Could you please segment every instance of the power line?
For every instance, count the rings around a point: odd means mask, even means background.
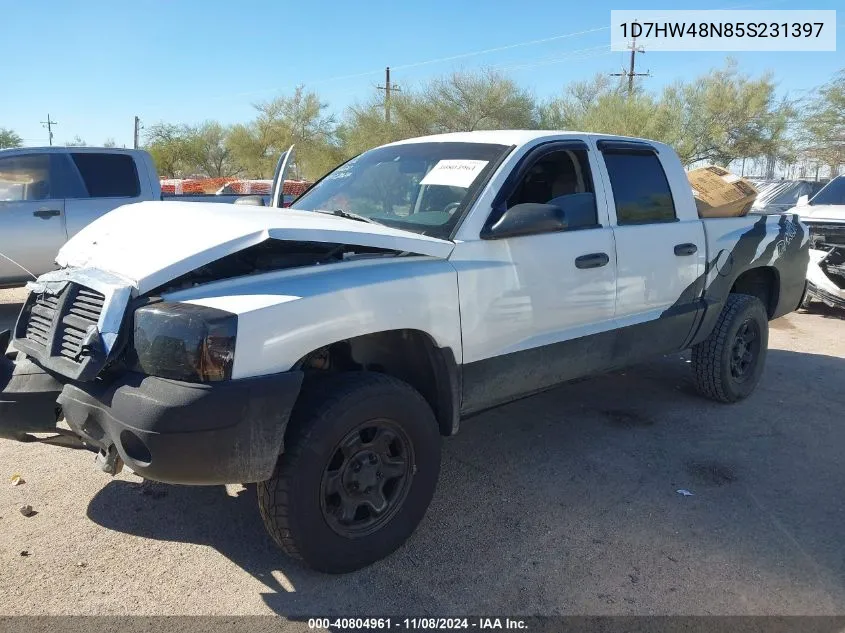
[[[133,149],[139,149],[139,137],[141,126],[140,122],[140,118],[136,115],[134,118],[134,122]]]
[[[59,124],[55,121],[51,121],[49,113],[48,114],[47,121],[42,121],[41,123],[48,131],[49,146],[52,146],[53,137],[52,126]]]
[[[628,77],[628,97],[632,97],[633,91],[634,77],[639,76],[650,76],[650,72],[642,73],[635,73],[635,58],[637,52],[644,54],[645,50],[642,46],[638,47],[636,45],[636,37],[634,37],[629,47],[631,52],[630,57],[630,67],[627,71],[623,68],[622,73],[611,73],[611,76]]]
[[[397,85],[391,83],[390,72],[390,68],[389,66],[385,68],[385,82],[384,86],[376,86],[376,89],[380,90],[384,90],[385,95],[384,98],[384,105],[385,119],[386,123],[390,124],[390,99],[391,91],[401,91],[401,88]]]
[[[445,62],[523,47],[546,43],[592,33],[609,30],[610,26],[605,26],[538,39],[525,41],[497,47],[467,52],[445,57],[436,58],[395,66],[392,70],[405,70],[422,66]],[[360,78],[383,72],[379,69],[344,75],[335,76],[313,81],[307,83],[312,86],[335,81]],[[227,98],[254,95],[296,87],[289,85],[279,87],[239,93],[231,93],[217,98]]]

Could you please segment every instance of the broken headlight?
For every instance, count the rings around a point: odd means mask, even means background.
[[[226,380],[231,378],[237,328],[237,315],[218,309],[185,303],[161,302],[138,308],[134,313],[133,341],[134,353],[129,359],[132,370],[149,375],[186,381],[203,382]]]

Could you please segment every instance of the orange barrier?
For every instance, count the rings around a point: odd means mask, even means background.
[[[205,194],[211,195],[221,193],[237,195],[267,195],[271,192],[272,181],[266,180],[258,180],[223,178],[206,178],[202,179],[165,179],[160,181],[162,193],[176,196],[180,195]],[[297,196],[304,192],[312,183],[308,181],[285,180],[283,187],[283,194]]]

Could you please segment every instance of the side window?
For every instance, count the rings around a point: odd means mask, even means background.
[[[507,201],[507,208],[524,203],[538,203],[555,205],[563,209],[569,229],[591,228],[599,226],[594,189],[586,151],[581,149],[563,149],[545,154],[530,166]]]
[[[123,154],[114,154],[79,152],[73,152],[71,157],[81,176],[88,195],[83,197],[99,198],[116,197],[137,197],[140,193],[140,183],[134,160],[131,156]]]
[[[51,188],[50,167],[50,158],[48,154],[31,154],[0,158],[0,202],[32,201],[52,199],[55,195]]]
[[[677,218],[669,184],[659,159],[654,153],[643,153],[605,152],[604,159],[608,172],[615,204],[618,225],[664,222],[673,221]]]

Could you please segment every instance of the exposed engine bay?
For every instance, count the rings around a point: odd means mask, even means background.
[[[156,289],[153,294],[175,291],[225,279],[293,268],[327,264],[361,258],[399,255],[400,251],[346,244],[315,242],[289,241],[270,239],[253,246],[208,263],[181,276]]]
[[[808,223],[810,230],[810,261],[808,269],[808,294],[810,299],[814,299],[829,305],[845,309],[845,224],[834,224]]]

